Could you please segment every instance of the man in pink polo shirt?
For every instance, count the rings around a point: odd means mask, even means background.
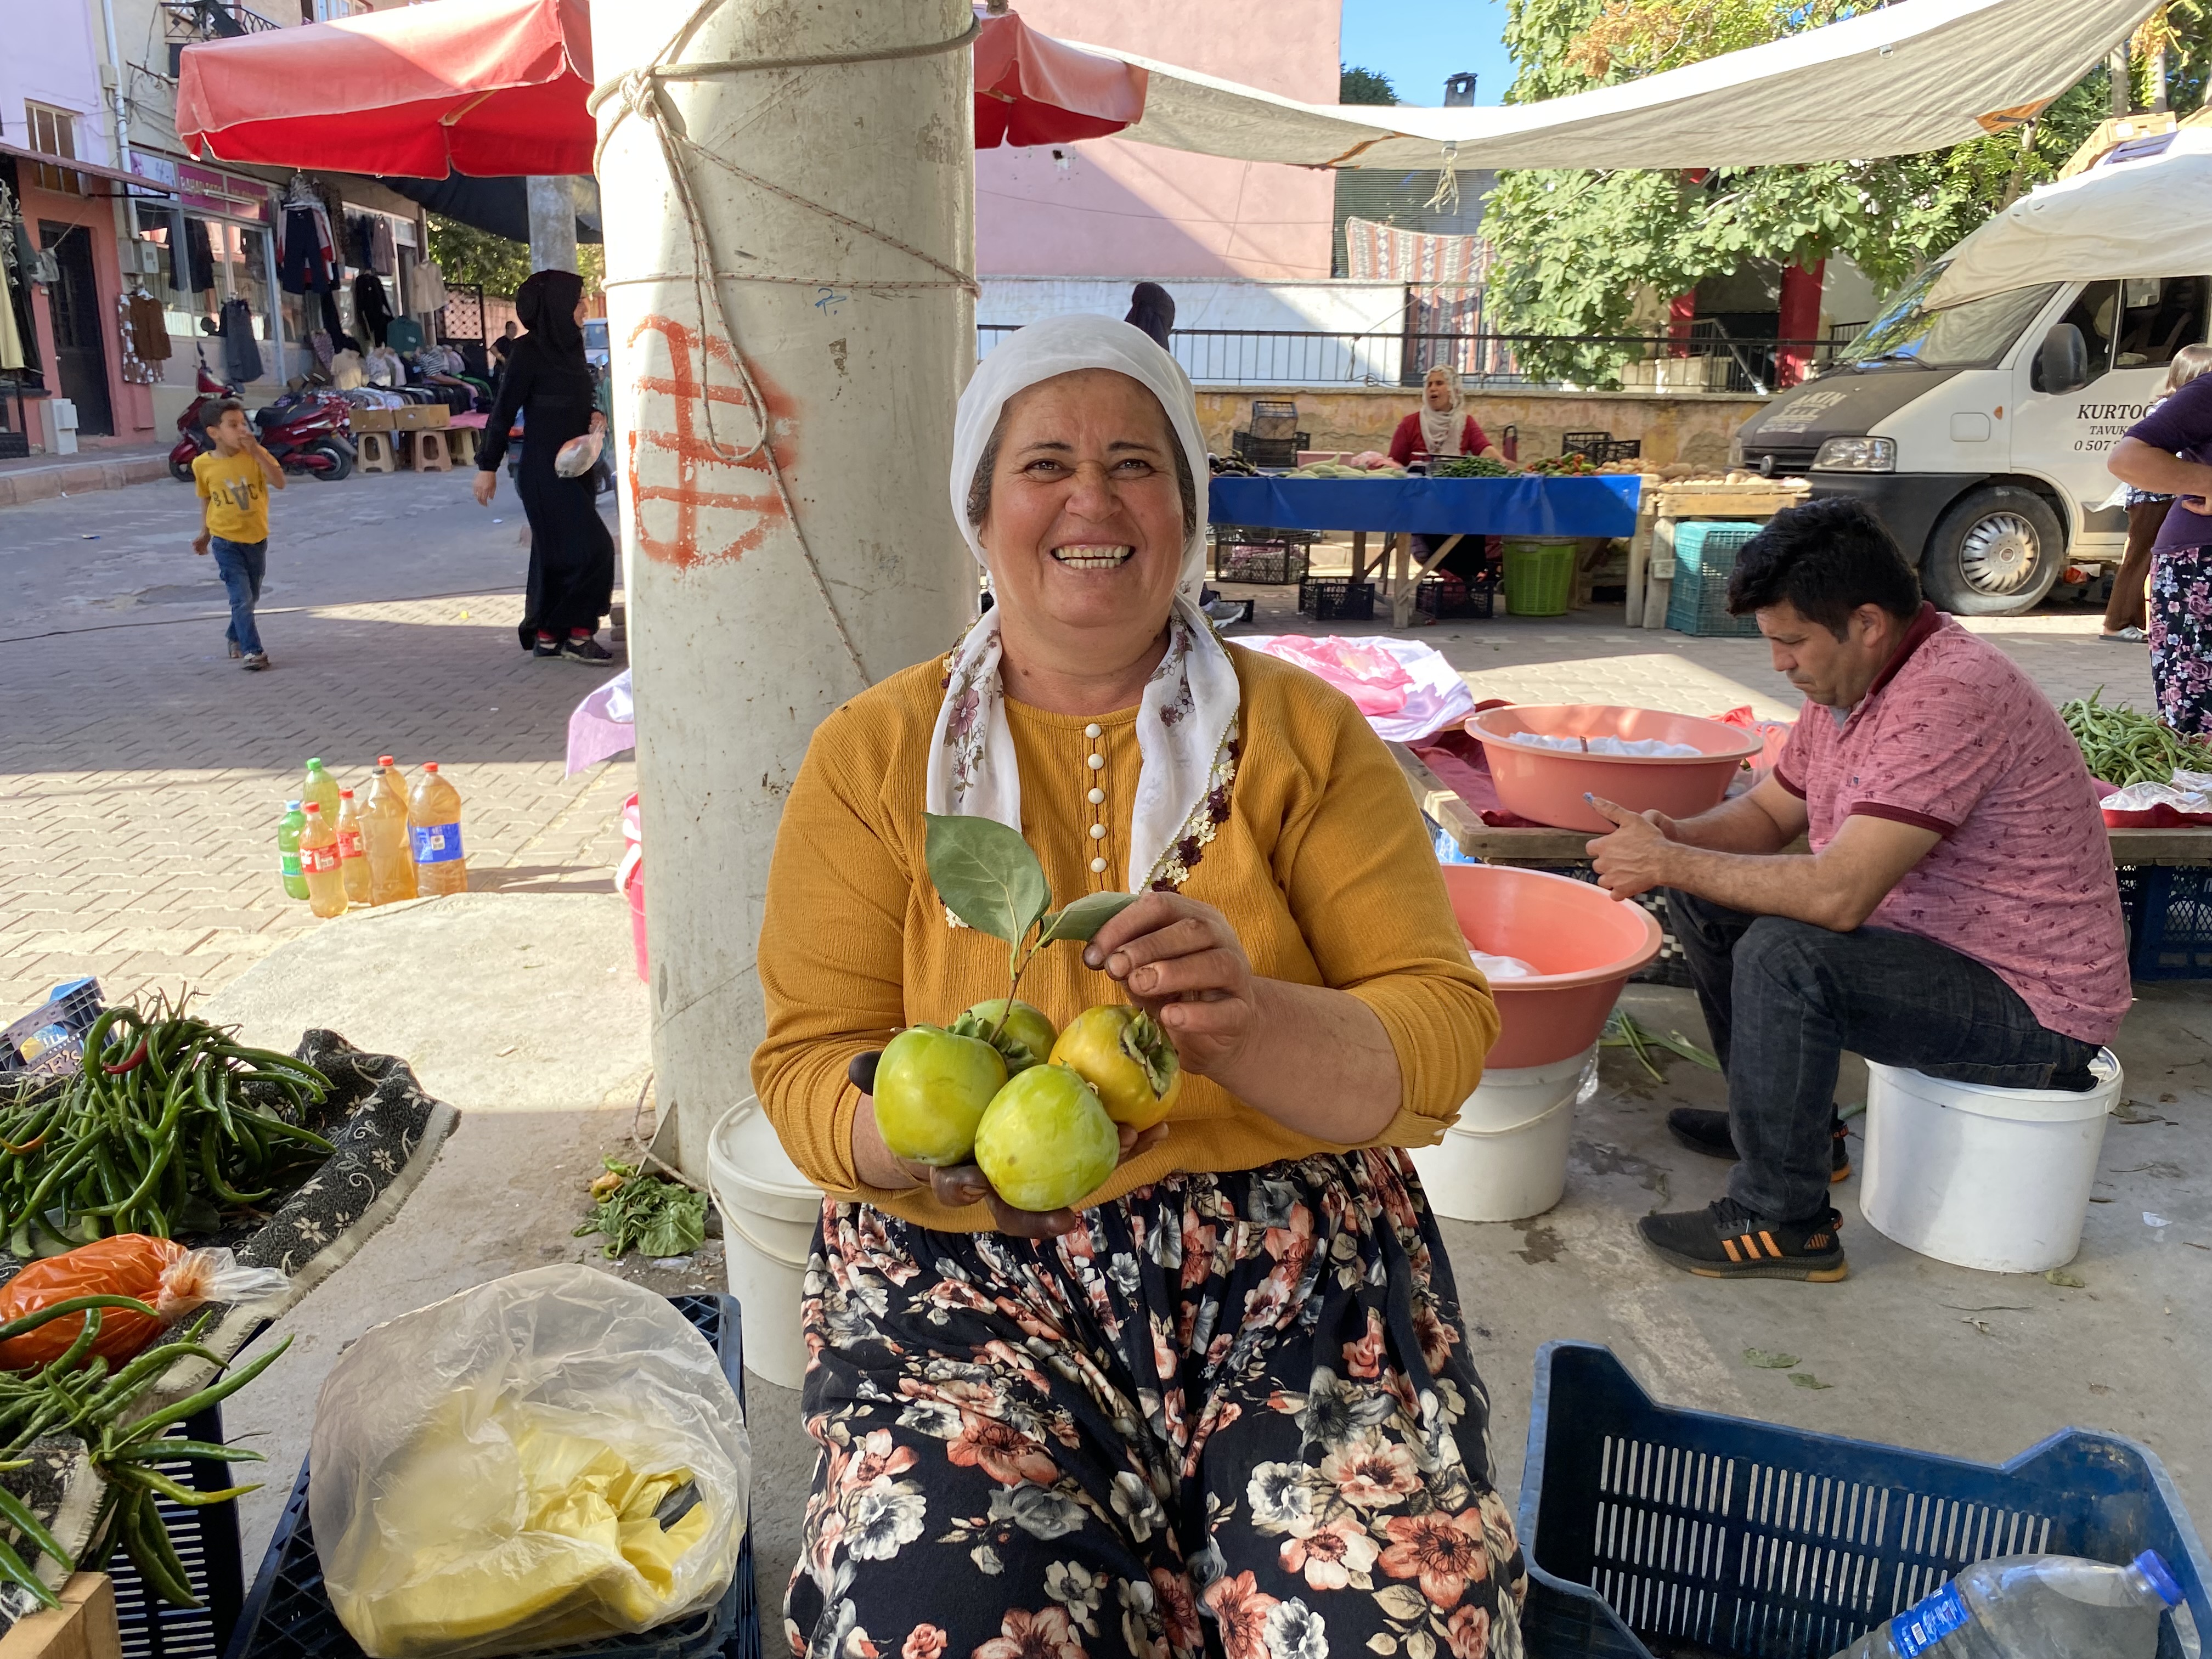
[[[2008,657],[1922,600],[1916,574],[1878,520],[1856,500],[1831,497],[1779,514],[1741,553],[1729,587],[1731,614],[1754,614],[1778,670],[1808,699],[1777,768],[1753,790],[1689,820],[1595,804],[1619,827],[1589,845],[1600,881],[1618,899],[1665,888],[1670,917],[1729,1082],[1729,1112],[1674,1111],[1669,1130],[1692,1149],[1738,1160],[1725,1197],[1699,1211],[1646,1216],[1639,1231],[1662,1259],[1703,1276],[1840,1280],[1848,1272],[1827,1187],[1850,1172],[1832,1096],[1843,1051],[1948,1079],[2023,1088],[2088,1089],[2088,1062],[2117,1030],[2131,996],[2116,880],[2098,804],[2079,751],[2047,699]],[[1802,834],[1810,853],[1784,852]]]

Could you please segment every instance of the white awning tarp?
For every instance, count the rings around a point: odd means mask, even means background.
[[[1310,105],[1104,46],[1080,47],[1145,68],[1151,76],[1144,117],[1118,136],[1168,148],[1238,159],[1307,166],[1413,168],[1660,168],[1784,165],[1866,159],[1947,147],[2017,123],[2071,86],[2154,9],[2157,0],[1902,0],[1875,12],[1643,79],[1529,105],[1453,108]]]
[[[2212,131],[2184,126],[2162,154],[2100,164],[2072,178],[2039,188],[1996,216],[1960,243],[1923,303],[1929,310],[1955,305],[2028,284],[2120,277],[2188,276],[2212,270]]]

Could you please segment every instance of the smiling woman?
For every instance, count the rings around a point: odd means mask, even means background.
[[[1468,1360],[1449,1265],[1403,1147],[1435,1142],[1474,1084],[1498,1025],[1401,775],[1350,701],[1305,672],[1217,641],[1194,602],[1204,556],[1203,447],[1188,381],[1152,340],[1123,322],[1072,316],[1024,328],[984,361],[959,404],[949,501],[997,600],[945,662],[920,665],[860,696],[817,728],[781,826],[757,961],[769,1019],[754,1080],[793,1159],[830,1193],[807,1279],[805,1414],[823,1451],[787,1613],[799,1651],[1082,1655],[1293,1659],[1424,1642],[1472,1659],[1516,1613],[1522,1558],[1486,1462],[1486,1396]],[[848,1066],[909,1025],[939,1024],[1006,988],[1005,944],[956,923],[927,877],[926,813],[987,817],[1022,832],[1060,906],[1098,891],[1141,892],[1085,948],[1033,957],[1020,989],[1059,1028],[1099,1003],[1133,1003],[1167,1034],[1182,1075],[1163,1124],[1120,1132],[1119,1163],[1079,1207],[1040,1213],[1014,1207],[972,1165],[938,1170],[892,1156]]]

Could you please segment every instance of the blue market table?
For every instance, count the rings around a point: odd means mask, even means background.
[[[1218,524],[1354,532],[1353,582],[1366,579],[1365,533],[1380,531],[1386,538],[1376,569],[1389,568],[1393,625],[1403,629],[1410,618],[1419,583],[1468,534],[1572,538],[1629,537],[1636,533],[1644,477],[1631,473],[1577,477],[1531,475],[1458,478],[1398,477],[1358,479],[1215,477],[1209,484],[1209,518]],[[1409,537],[1416,533],[1446,538],[1417,568],[1411,559]]]

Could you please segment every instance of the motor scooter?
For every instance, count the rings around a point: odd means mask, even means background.
[[[288,473],[305,473],[323,481],[336,482],[349,477],[356,463],[356,451],[346,433],[350,405],[336,393],[309,391],[287,396],[252,413],[250,419],[263,446]],[[192,482],[192,460],[214,448],[204,425],[213,404],[238,395],[237,390],[214,377],[202,360],[198,367],[196,398],[178,417],[179,441],[168,454],[171,475],[181,482]]]

